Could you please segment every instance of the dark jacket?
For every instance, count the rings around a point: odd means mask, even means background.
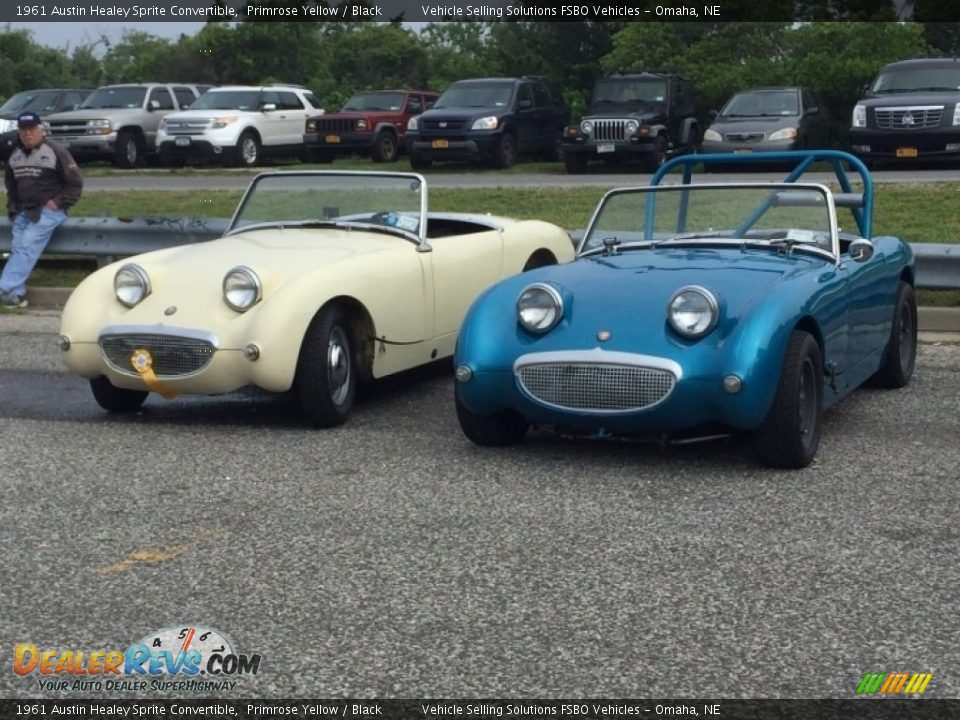
[[[7,207],[10,214],[22,212],[33,222],[39,220],[42,208],[48,200],[53,200],[60,209],[67,210],[80,199],[83,185],[83,179],[78,167],[67,149],[45,138],[34,150],[27,151],[19,141],[6,163],[5,182],[7,193]]]

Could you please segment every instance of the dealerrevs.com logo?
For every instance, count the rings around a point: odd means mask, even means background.
[[[860,695],[868,694],[887,695],[919,695],[924,693],[933,676],[931,673],[892,672],[888,673],[880,672],[866,673],[857,688],[856,693]]]
[[[31,642],[15,645],[13,670],[18,676],[37,677],[39,690],[118,691],[142,692],[147,690],[200,691],[222,691],[234,689],[238,683],[237,677],[259,674],[261,654],[239,654],[226,634],[212,628],[194,624],[168,628],[150,634],[125,649],[41,649]]]

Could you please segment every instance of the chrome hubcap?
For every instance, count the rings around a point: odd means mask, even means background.
[[[255,144],[253,140],[248,138],[243,142],[242,153],[244,160],[247,164],[253,164],[256,160],[257,153]]]
[[[327,375],[330,398],[336,404],[342,404],[347,397],[351,372],[349,348],[346,337],[342,329],[338,327],[331,332],[327,352]]]

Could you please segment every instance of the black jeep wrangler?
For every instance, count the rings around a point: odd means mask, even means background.
[[[579,124],[567,127],[563,141],[563,158],[568,173],[584,173],[590,160],[613,162],[640,161],[645,171],[654,172],[670,156],[696,151],[700,141],[700,130],[695,115],[693,83],[678,72],[670,70],[646,70],[642,71],[617,71],[596,82],[588,111]]]
[[[523,155],[540,154],[556,159],[561,135],[570,115],[561,96],[545,77],[525,76],[520,78],[490,78],[463,80],[451,84],[436,101],[431,109],[410,120],[407,126],[406,142],[412,169],[428,168],[434,161],[458,160],[487,161],[500,168],[509,168]]]

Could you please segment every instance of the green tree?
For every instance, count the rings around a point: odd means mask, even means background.
[[[426,60],[426,88],[441,91],[454,81],[466,78],[491,76],[497,73],[487,55],[487,44],[489,40],[489,23],[473,22],[452,21],[428,24],[419,33],[420,44],[424,49]]]

